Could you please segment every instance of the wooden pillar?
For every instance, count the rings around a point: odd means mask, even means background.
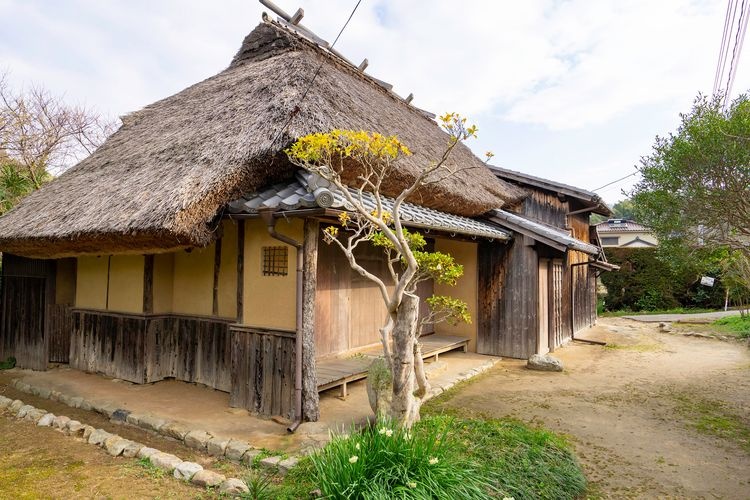
[[[244,257],[245,235],[245,220],[238,220],[238,233],[237,242],[238,246],[237,251],[237,323],[242,324],[243,322],[243,312],[244,308],[243,304],[244,282]]]
[[[303,418],[308,421],[318,421],[320,416],[315,353],[315,310],[317,279],[318,243],[320,227],[317,220],[306,218],[304,224],[304,247],[303,311],[301,339],[295,340],[303,342],[303,382],[302,387],[303,409]]]
[[[145,314],[149,314],[153,313],[153,304],[154,298],[153,289],[154,267],[154,254],[145,255],[144,266],[144,275],[143,298],[143,311]]]
[[[214,265],[213,274],[213,284],[212,307],[212,316],[219,316],[219,282],[221,262],[222,242],[221,237],[216,240],[215,245]]]

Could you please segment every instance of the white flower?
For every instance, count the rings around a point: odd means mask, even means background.
[[[407,485],[410,488],[416,488],[417,485],[416,482],[408,482]]]
[[[393,434],[393,430],[389,429],[388,428],[385,432],[385,434],[387,437],[391,437]]]
[[[358,456],[354,455],[349,458],[349,462],[353,464],[357,462],[358,460]]]
[[[514,497],[504,497],[503,500],[515,500]]]
[[[429,464],[432,465],[434,465],[438,463],[439,462],[438,458],[434,457],[431,457],[429,460]]]
[[[378,432],[381,435],[385,434],[386,430],[384,427],[381,427]]]
[[[359,450],[360,450],[360,443],[356,443],[355,446],[356,449]]]

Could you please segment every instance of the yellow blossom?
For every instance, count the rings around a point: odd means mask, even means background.
[[[438,458],[434,457],[431,457],[429,460],[429,464],[432,465],[434,465],[438,463],[439,462]]]
[[[358,460],[358,456],[354,455],[349,458],[349,462],[352,464],[356,463]]]

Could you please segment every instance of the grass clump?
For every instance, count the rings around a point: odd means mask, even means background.
[[[701,433],[713,436],[734,443],[750,454],[750,423],[739,414],[728,407],[724,402],[702,398],[696,395],[688,393],[677,393],[671,395],[677,403],[677,411],[686,418],[687,423]]]
[[[274,492],[277,498],[296,498],[309,496],[311,491],[318,490],[326,498],[377,499],[403,498],[408,499],[478,498],[551,499],[578,498],[585,494],[587,485],[585,478],[565,439],[549,431],[532,428],[516,420],[454,415],[427,415],[408,432],[386,422],[346,435],[335,436],[325,448],[301,461],[289,474]]]
[[[741,338],[750,338],[750,316],[745,315],[743,316],[735,316],[725,317],[717,320],[712,324],[718,326],[722,330],[735,335]]]
[[[362,499],[416,498],[455,498],[472,499],[487,498],[491,483],[485,475],[481,474],[480,468],[461,453],[459,444],[450,432],[451,424],[448,420],[429,420],[425,423],[417,425],[411,432],[385,421],[351,435],[335,436],[324,449],[310,457],[314,482],[320,489],[324,497]]]

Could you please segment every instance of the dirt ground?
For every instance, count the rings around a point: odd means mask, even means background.
[[[505,360],[484,376],[441,399],[439,404],[462,408],[494,416],[512,416],[524,421],[538,424],[568,435],[591,483],[591,497],[620,498],[750,498],[750,350],[745,343],[683,336],[691,327],[681,325],[678,332],[661,333],[657,324],[640,323],[622,318],[599,319],[599,325],[585,333],[584,337],[609,342],[607,347],[575,342],[553,353],[565,363],[565,373],[530,372],[521,361]]]

